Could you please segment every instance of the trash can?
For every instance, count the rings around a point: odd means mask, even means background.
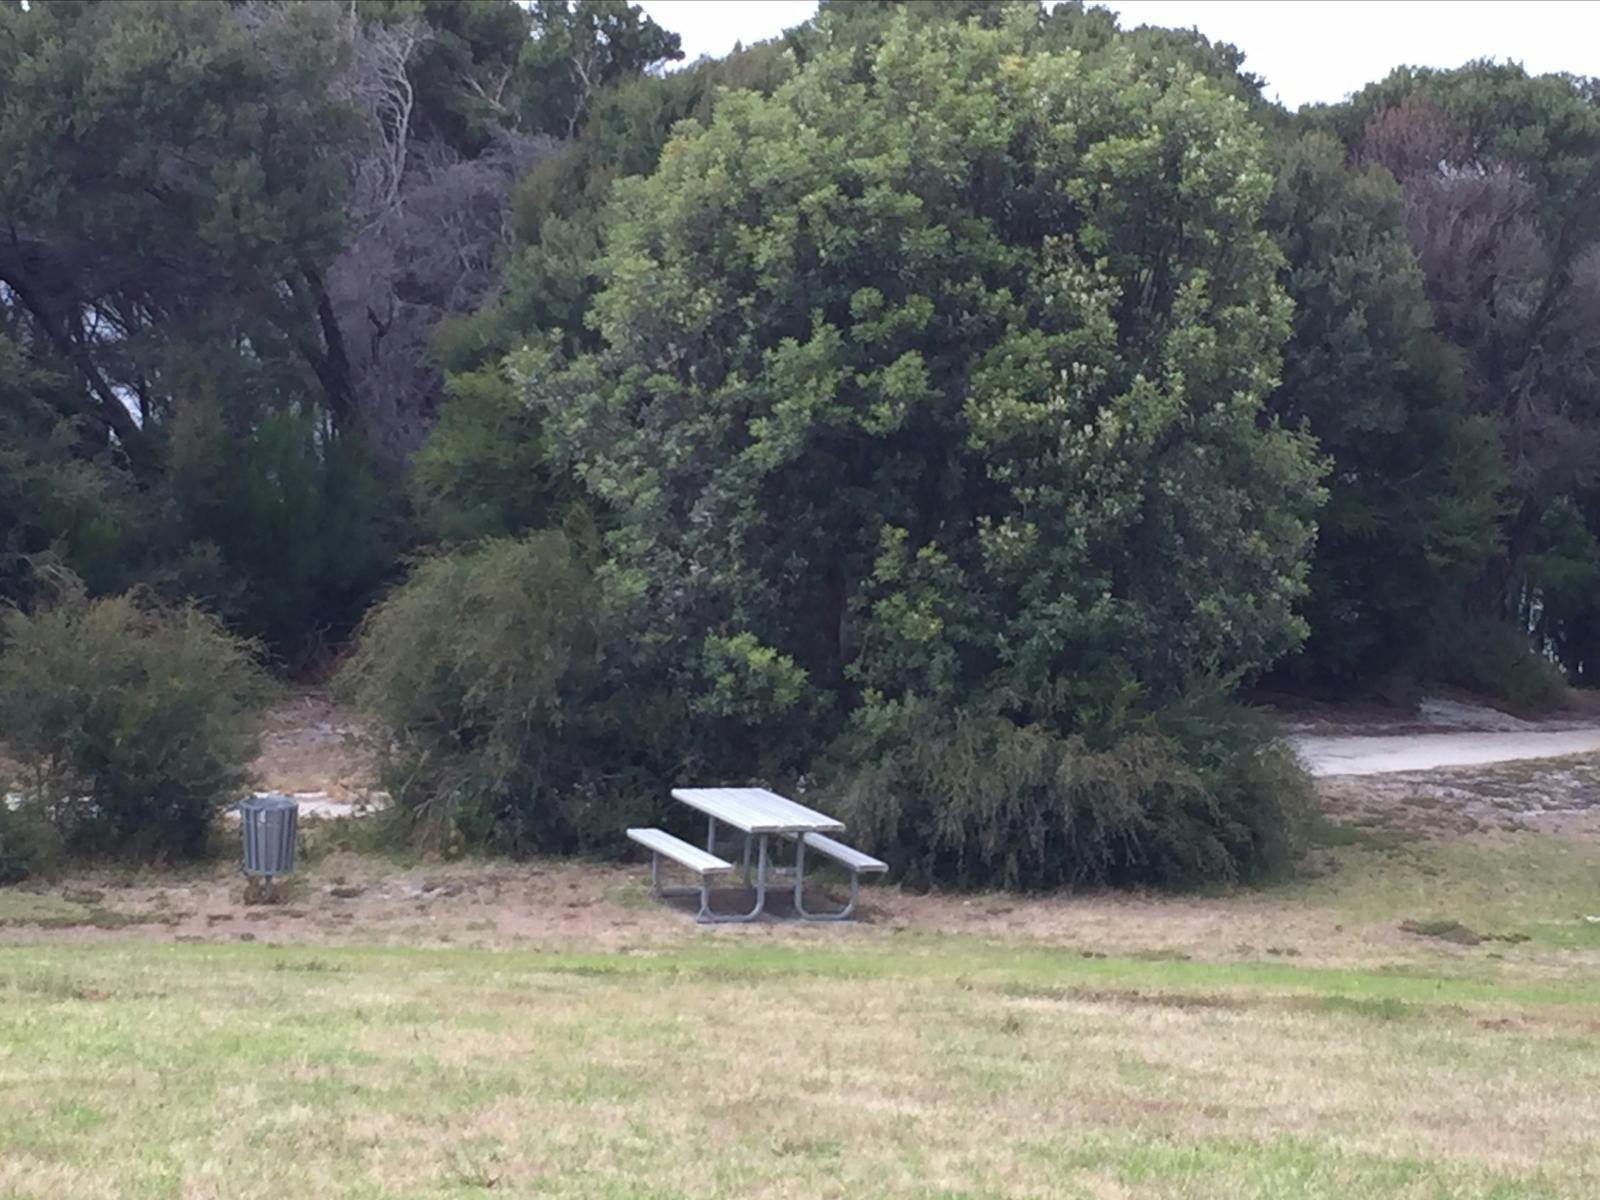
[[[242,801],[239,807],[243,846],[244,871],[246,875],[270,879],[293,872],[298,805],[295,800],[287,796],[275,794],[259,794]]]

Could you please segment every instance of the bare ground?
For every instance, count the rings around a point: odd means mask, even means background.
[[[359,715],[334,703],[325,691],[304,691],[272,708],[267,714],[260,753],[252,768],[258,789],[292,795],[300,800],[303,814],[322,816],[345,816],[381,806],[388,799],[376,789],[375,770],[378,748],[377,734]]]
[[[1328,965],[1370,963],[1375,955],[1399,961],[1455,949],[1417,941],[1391,922],[1350,924],[1338,908],[1301,904],[1273,891],[1183,898],[1122,893],[1045,896],[916,894],[893,887],[868,888],[857,923],[822,927],[773,919],[750,925],[703,927],[675,906],[659,904],[646,893],[643,865],[564,861],[521,863],[467,862],[406,870],[371,855],[335,854],[298,872],[276,904],[247,904],[243,879],[229,867],[187,877],[83,874],[37,891],[38,915],[0,922],[0,944],[125,940],[446,946],[609,951],[671,946],[702,938],[855,945],[884,943],[908,934],[959,933],[986,939],[1022,939],[1083,953],[1248,962],[1269,955]],[[718,907],[736,908],[740,898],[725,895]]]
[[[1317,792],[1329,817],[1354,824],[1431,836],[1445,836],[1483,831],[1567,833],[1600,838],[1600,755],[1593,754],[1431,770],[1319,778]]]

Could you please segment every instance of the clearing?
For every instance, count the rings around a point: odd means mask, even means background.
[[[1319,843],[1299,878],[1266,889],[1201,895],[931,896],[869,886],[862,923],[827,927],[774,923],[706,928],[649,900],[638,863],[409,862],[363,852],[360,821],[314,824],[303,864],[278,905],[250,906],[229,863],[166,874],[104,871],[0,893],[0,1197],[446,1197],[995,1199],[1005,1197],[1510,1199],[1600,1196],[1600,807],[1553,802],[1600,791],[1600,765],[1583,759],[1324,781]],[[296,790],[334,793],[330,763],[354,800],[365,793],[359,771],[328,748],[346,737],[333,713],[310,736],[279,739],[280,761],[300,763]],[[320,777],[299,745],[327,754]]]

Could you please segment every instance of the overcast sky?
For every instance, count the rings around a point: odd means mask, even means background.
[[[1564,71],[1579,74],[1600,73],[1600,2],[1581,0],[1213,0],[1114,0],[1106,5],[1120,12],[1124,29],[1146,24],[1199,28],[1207,37],[1236,44],[1246,55],[1246,68],[1267,80],[1266,92],[1292,108],[1310,102],[1335,101],[1402,64],[1452,66],[1480,57],[1520,61],[1533,73]],[[816,10],[814,0],[639,0],[656,22],[682,35],[687,58],[725,54],[735,43],[760,41],[806,19]]]

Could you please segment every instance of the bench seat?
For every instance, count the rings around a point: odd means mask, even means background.
[[[796,911],[804,919],[816,921],[849,919],[857,905],[860,875],[886,872],[888,868],[885,862],[820,833],[806,833],[797,839],[796,870],[797,874],[794,901]],[[848,899],[842,908],[832,912],[815,912],[805,908],[803,895],[804,857],[808,849],[832,859],[845,868],[849,874],[849,888]]]
[[[669,858],[693,873],[702,876],[730,872],[733,868],[732,864],[660,829],[652,828],[629,828],[626,832],[629,839],[659,855]]]
[[[816,833],[808,833],[802,838],[806,847],[833,859],[854,873],[861,874],[886,872],[888,868],[886,863],[827,836]]]
[[[628,839],[651,851],[651,892],[658,897],[669,894],[661,885],[660,868],[663,857],[684,868],[698,878],[698,886],[691,889],[679,889],[676,895],[686,891],[699,897],[698,921],[704,922],[712,920],[710,883],[711,877],[733,871],[733,864],[662,830],[654,828],[628,828],[626,832]]]

